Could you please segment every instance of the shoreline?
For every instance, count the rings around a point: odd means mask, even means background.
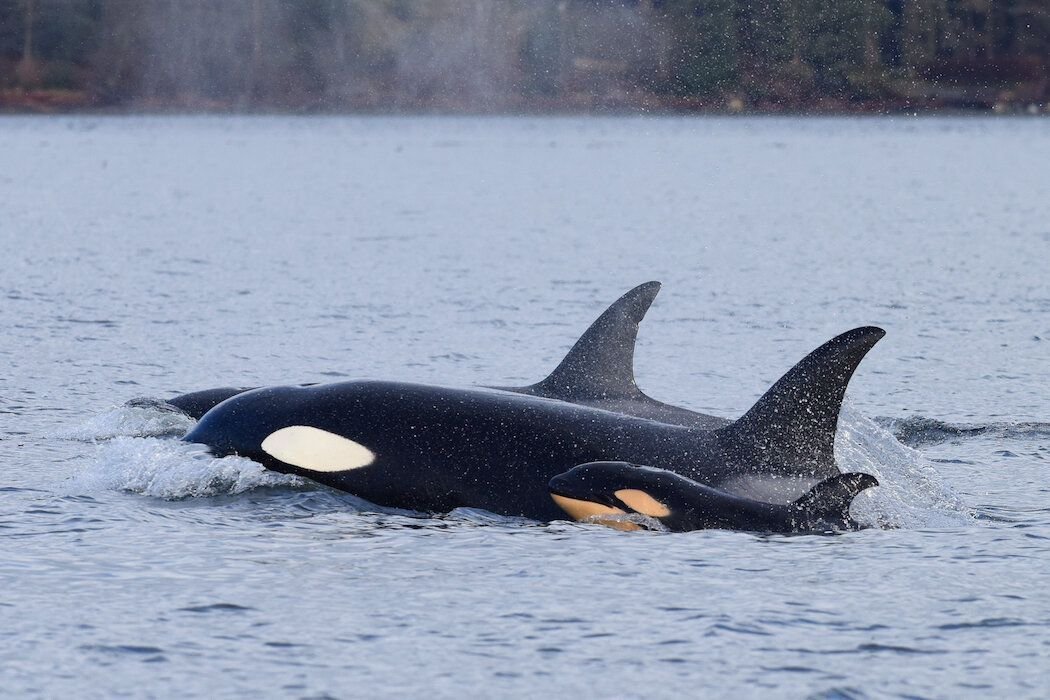
[[[481,105],[451,101],[406,103],[372,101],[368,104],[239,104],[235,102],[192,98],[175,100],[133,100],[122,104],[102,102],[85,91],[0,89],[0,115],[180,115],[383,116],[779,116],[801,117],[842,116],[917,116],[940,115],[978,116],[1050,116],[1050,103],[1011,101],[976,104],[954,104],[940,99],[913,100],[855,101],[824,97],[807,104],[780,105],[767,102],[746,103],[741,99],[733,96],[704,99],[682,99],[647,93],[614,100],[600,100],[589,94],[554,100],[520,100],[513,104]]]

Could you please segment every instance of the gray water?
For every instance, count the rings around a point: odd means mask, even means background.
[[[0,683],[5,695],[25,697],[316,697],[599,696],[820,698],[1044,696],[1050,679],[1050,281],[1050,122],[1034,119],[755,119],[129,118],[0,118],[0,323]],[[765,536],[735,532],[622,533],[591,525],[515,521],[467,509],[433,519],[377,510],[349,496],[268,472],[242,458],[217,460],[177,440],[191,421],[122,403],[214,386],[383,378],[454,385],[527,383],[542,378],[607,303],[649,278],[666,284],[642,328],[636,361],[640,386],[660,400],[730,417],[740,415],[784,371],[827,338],[857,325],[878,324],[889,331],[854,377],[836,446],[841,467],[876,473],[883,485],[855,503],[854,514],[872,528],[838,536]]]

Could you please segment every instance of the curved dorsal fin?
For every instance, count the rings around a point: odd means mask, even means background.
[[[879,486],[879,482],[875,477],[865,473],[853,472],[833,476],[817,484],[808,492],[792,504],[792,508],[807,521],[810,527],[818,522],[846,526],[857,526],[850,516],[850,507],[856,495],[869,488]]]
[[[635,344],[639,325],[660,289],[660,282],[652,281],[635,287],[611,305],[585,332],[554,371],[545,380],[535,384],[512,391],[568,401],[590,400],[614,398],[638,398],[643,397],[635,382],[633,366]]]
[[[880,328],[869,326],[854,329],[835,337],[806,356],[771,387],[743,417],[720,431],[726,451],[742,462],[765,471],[795,475],[805,474],[820,478],[839,474],[834,459],[834,443],[840,409],[848,382],[862,359],[886,333]]]

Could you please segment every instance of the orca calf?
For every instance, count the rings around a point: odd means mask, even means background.
[[[595,462],[578,466],[553,478],[549,485],[551,497],[565,512],[578,521],[594,522],[623,530],[642,529],[642,524],[625,516],[637,514],[654,519],[671,532],[713,528],[782,533],[858,529],[858,524],[850,516],[849,508],[855,496],[864,490],[879,485],[875,477],[861,473],[839,474],[822,481],[800,498],[786,505],[774,504],[734,495],[702,484],[670,471],[620,462]]]
[[[598,461],[616,461],[657,466],[732,496],[787,506],[819,483],[839,474],[834,459],[834,439],[843,393],[858,364],[885,332],[875,327],[860,327],[838,336],[811,353],[787,373],[740,419],[732,421],[665,404],[643,395],[634,381],[633,358],[638,325],[660,287],[653,281],[628,292],[601,315],[548,378],[529,387],[460,389],[384,381],[352,381],[320,385],[210,390],[173,399],[204,413],[185,441],[206,444],[215,455],[243,455],[275,471],[301,475],[384,506],[438,513],[469,506],[507,515],[550,521],[565,517],[548,493],[550,479],[578,465]]]

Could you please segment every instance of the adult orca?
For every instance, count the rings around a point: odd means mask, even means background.
[[[491,387],[526,395],[551,398],[673,424],[710,429],[727,426],[731,420],[662,403],[643,394],[634,380],[633,361],[639,325],[661,288],[660,282],[653,281],[639,285],[622,296],[595,320],[552,373],[543,381],[524,387]],[[208,410],[229,398],[250,390],[254,387],[220,387],[180,395],[163,401],[198,421]]]
[[[552,373],[542,381],[525,387],[495,387],[526,395],[550,398],[671,424],[710,430],[727,426],[731,421],[721,417],[696,412],[660,402],[646,395],[638,388],[634,374],[634,355],[639,325],[661,288],[660,283],[653,281],[638,286],[626,293],[595,320]]]
[[[681,531],[715,528],[767,532],[809,532],[858,529],[859,525],[850,515],[849,509],[854,497],[864,490],[879,485],[874,476],[861,473],[838,474],[820,482],[800,498],[789,504],[774,504],[730,494],[666,470],[620,462],[595,462],[577,466],[551,480],[549,490],[554,502],[576,520],[595,522],[622,530],[642,529],[644,522],[626,516],[637,514],[656,521],[666,530]]]
[[[838,336],[811,353],[787,373],[741,419],[731,421],[664,404],[642,394],[633,377],[633,353],[638,324],[660,287],[650,282],[627,293],[595,322],[550,376],[539,384],[516,388],[451,388],[384,381],[353,381],[322,385],[269,387],[234,393],[208,410],[184,440],[207,445],[215,455],[241,454],[277,471],[301,475],[384,506],[442,513],[458,507],[482,508],[500,514],[550,520],[564,517],[546,487],[553,477],[583,463],[609,460],[656,466],[736,496],[783,504],[792,502],[819,482],[838,474],[833,449],[838,416],[846,385],[861,360],[885,332],[875,327],[860,327]]]
[[[254,387],[219,387],[183,394],[163,401],[164,404],[178,409],[195,420],[199,420],[203,415],[223,401],[234,396],[250,390]]]

